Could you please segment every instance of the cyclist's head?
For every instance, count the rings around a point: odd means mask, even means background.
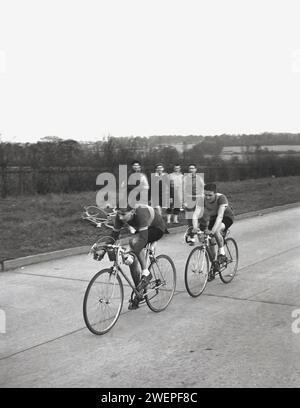
[[[209,201],[213,201],[215,198],[216,193],[217,191],[216,184],[212,183],[207,183],[209,184],[205,184],[204,189],[204,193],[205,199]]]
[[[125,222],[129,221],[132,217],[134,212],[131,206],[127,205],[127,207],[117,207],[116,210],[118,216],[120,220]]]

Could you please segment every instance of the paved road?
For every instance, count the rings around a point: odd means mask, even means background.
[[[0,274],[0,308],[6,312],[6,334],[0,334],[0,387],[231,387],[300,387],[300,333],[296,333],[300,325],[292,316],[292,312],[298,309],[300,318],[300,238],[299,229],[300,207],[287,210],[236,222],[231,232],[239,242],[240,262],[238,274],[231,284],[225,285],[218,279],[208,284],[204,294],[196,299],[189,297],[184,288],[183,277],[184,264],[190,249],[183,244],[181,235],[169,235],[161,243],[158,250],[172,256],[177,266],[178,280],[176,295],[167,310],[158,314],[151,312],[146,306],[130,313],[124,303],[123,313],[114,329],[104,336],[94,336],[85,328],[82,316],[82,300],[87,283],[100,265],[85,255],[76,256],[34,265]]]

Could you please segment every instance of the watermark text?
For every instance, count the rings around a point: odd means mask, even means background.
[[[292,323],[292,332],[296,334],[299,334],[300,332],[300,309],[294,309],[291,315],[293,319],[295,319]]]
[[[5,334],[6,332],[6,314],[4,310],[0,309],[0,334]]]

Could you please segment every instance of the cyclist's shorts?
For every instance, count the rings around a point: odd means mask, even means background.
[[[150,226],[147,231],[149,233],[147,234],[144,233],[142,234],[137,233],[130,241],[130,244],[134,252],[137,254],[144,248],[146,247],[147,243],[151,243],[159,240],[164,234],[164,233],[161,229],[154,227]]]
[[[233,224],[233,220],[229,217],[225,216],[224,218],[223,216],[222,222],[225,226],[225,230],[226,230]],[[215,223],[217,217],[215,216],[216,217],[211,217],[209,223],[208,229],[211,230],[213,227]]]
[[[160,229],[155,227],[151,227],[151,225],[148,229],[148,239],[147,243],[149,242],[151,243],[159,240],[164,234],[164,232]]]

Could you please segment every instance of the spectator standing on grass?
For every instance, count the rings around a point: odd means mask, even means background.
[[[171,223],[171,217],[173,214],[173,223],[178,223],[178,215],[183,204],[183,175],[181,171],[181,167],[180,164],[175,164],[173,168],[173,172],[169,175],[170,183],[170,205],[167,209],[167,224]]]
[[[188,174],[185,174],[183,180],[183,190],[184,198],[183,196],[184,201],[183,205],[185,209],[185,216],[187,220],[189,226],[192,231],[193,225],[193,214],[195,210],[196,206],[203,206],[204,192],[203,194],[204,188],[204,182],[203,178],[200,173],[197,173],[197,168],[195,164],[191,163],[188,167]]]
[[[162,214],[162,208],[169,208],[169,176],[167,172],[166,174],[164,170],[164,166],[162,163],[158,163],[155,167],[155,173],[151,174],[151,202],[152,206],[156,209],[161,216]]]
[[[140,191],[139,192],[136,197],[137,201],[142,204],[148,204],[149,185],[147,177],[142,171],[141,172],[142,168],[140,161],[136,160],[131,163],[131,172],[128,179],[127,192],[128,196],[133,189],[137,189]]]

